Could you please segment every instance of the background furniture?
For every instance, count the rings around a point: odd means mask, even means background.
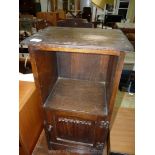
[[[19,12],[23,14],[28,14],[35,15],[36,13],[41,11],[41,5],[39,1],[38,2],[35,0],[19,0]]]
[[[119,85],[120,90],[124,91],[128,91],[129,93],[132,92],[132,93],[135,92],[135,74],[134,70],[135,66],[135,55],[134,51],[135,53],[134,49],[132,52],[126,55],[126,60],[125,58],[126,63],[125,63],[123,72],[121,78],[120,83],[120,87]],[[120,29],[121,29],[133,46],[135,49],[135,23],[118,23],[120,22],[116,23],[115,28]]]
[[[44,127],[49,149],[56,149],[68,150],[72,152],[85,153],[91,154],[96,153],[101,154],[107,145],[107,151],[104,155],[108,154],[109,148],[109,141],[108,143],[111,118],[116,94],[118,87],[120,77],[123,66],[123,62],[125,53],[122,51],[128,51],[132,50],[132,46],[120,30],[112,30],[92,29],[70,28],[50,27],[39,33],[40,44],[32,41],[33,35],[22,42],[24,44],[28,44],[30,52],[33,71],[36,85],[38,89],[44,109],[45,114],[44,119]]]
[[[58,12],[39,12],[36,14],[37,18],[38,18],[46,20],[47,22],[53,26],[56,26],[56,23],[59,17],[59,16]]]
[[[19,31],[20,29],[19,36],[19,42],[26,38],[27,37],[35,33],[39,30],[44,28],[47,27],[47,24],[45,20],[36,18],[36,17],[28,15],[21,15],[20,19],[19,20]]]
[[[103,25],[112,27],[113,28],[114,27],[116,22],[121,22],[122,18],[122,16],[120,15],[105,15],[104,24],[103,22],[102,27],[103,29]]]
[[[61,20],[66,19],[66,16],[64,11],[60,10],[59,11],[53,12],[39,12],[36,14],[37,18],[43,19],[47,21],[50,25],[55,26],[56,26],[58,20]]]
[[[76,18],[71,19],[60,20],[57,22],[57,26],[60,27],[75,27],[88,28],[92,28],[93,27],[92,23],[88,23],[86,19]]]
[[[43,119],[42,110],[38,93],[35,86],[34,82],[19,81],[19,139],[20,137],[19,144],[19,149],[20,155],[31,155],[32,152],[43,128]]]
[[[83,7],[82,17],[83,19],[87,19],[88,22],[90,22],[92,17],[91,8],[92,7]]]
[[[134,47],[135,49],[135,23],[123,23],[117,22],[115,26],[117,28],[122,30],[125,35],[126,35],[128,39],[132,44]]]

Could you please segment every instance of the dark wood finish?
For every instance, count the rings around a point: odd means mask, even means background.
[[[115,57],[111,56],[109,60],[107,73],[106,80],[106,94],[107,102],[109,103],[110,101],[111,96],[113,88],[114,79],[114,75],[116,71],[116,67],[118,62],[118,57]],[[108,112],[109,110],[110,105],[108,104]]]
[[[49,27],[45,29],[44,30],[44,31],[38,33],[24,40],[21,44],[25,44],[34,45],[36,49],[37,48],[41,50],[50,51],[57,51],[85,53],[89,53],[94,54],[94,53],[101,54],[115,55],[119,55],[119,51],[130,51],[133,49],[131,45],[131,44],[120,30],[100,29],[84,28],[58,27]],[[40,39],[42,40],[39,42],[32,41],[31,39],[35,39],[33,38]]]
[[[108,108],[109,116],[109,120],[111,120],[113,108],[114,106],[116,95],[118,88],[119,83],[121,74],[122,72],[124,61],[125,53],[121,52],[119,58],[118,57],[118,61],[117,65],[116,70],[113,76],[114,77],[113,80],[112,92],[110,94],[109,109]]]
[[[57,55],[58,68],[59,76],[61,77],[77,79],[85,80],[98,81],[105,81],[106,79],[106,75],[109,59],[110,56],[106,55],[89,54],[75,53],[58,52]],[[99,69],[96,69],[97,68]]]
[[[19,83],[19,134],[20,142],[19,146],[20,155],[31,155],[32,152],[43,128],[43,110],[41,106],[40,99],[38,93],[38,92],[35,87],[35,85],[33,82],[29,82],[21,81]]]
[[[89,22],[89,24],[86,19],[76,18],[71,19],[60,20],[57,22],[57,26],[60,27],[73,27],[88,28],[92,28],[93,26],[93,24]]]
[[[54,88],[49,96],[46,101],[46,107],[50,108],[51,109],[63,110],[70,111],[74,111],[79,112],[92,114],[96,115],[96,113],[100,115],[107,115],[107,106],[105,92],[105,88],[104,83],[86,81],[82,80],[76,80],[60,78],[61,79],[58,79]]]
[[[81,155],[79,154],[86,155],[90,155],[90,153],[90,152],[85,153],[81,150],[80,154],[79,152],[72,152],[68,150],[48,150],[46,142],[46,139],[44,131],[43,130],[42,134],[41,134],[37,144],[33,152],[33,155],[55,155],[53,154],[60,155]],[[99,152],[92,152],[91,154],[96,155],[98,155]],[[105,144],[105,151],[106,151],[106,147],[107,147]],[[105,153],[104,155],[107,155],[106,152]]]
[[[109,134],[109,127],[116,94],[123,65],[123,61],[125,53],[123,51],[132,50],[132,46],[120,30],[100,30],[77,28],[46,28],[44,31],[26,39],[23,43],[29,44],[29,48],[34,76],[36,85],[40,93],[41,99],[44,109],[44,127],[48,144],[48,148],[51,149],[68,150],[72,152],[85,153],[91,154],[96,153],[101,154],[104,149],[105,152],[105,147],[107,143],[107,137]],[[34,38],[42,39],[37,43],[30,40]]]
[[[33,72],[34,78],[36,82],[36,84],[39,89],[38,88],[41,98],[41,102],[44,103],[49,94],[52,88],[56,81],[58,75],[57,74],[57,70],[56,63],[57,65],[56,57],[56,53],[43,53],[39,51],[36,54],[35,49],[30,49],[30,51],[35,51],[30,53],[31,57],[31,62],[33,70],[34,68]],[[38,67],[39,65],[39,69]]]
[[[48,141],[48,145],[49,149],[63,149],[78,152],[79,149],[84,152],[87,153],[95,152],[99,152],[101,153],[104,146],[106,142],[106,139],[108,131],[109,122],[107,121],[105,116],[101,116],[96,114],[90,115],[89,113],[74,111],[60,109],[60,110],[49,108],[49,107],[45,105],[45,109],[46,113],[45,118],[46,118],[45,125],[45,130]]]

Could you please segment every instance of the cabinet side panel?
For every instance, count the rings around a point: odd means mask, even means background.
[[[35,51],[35,49],[29,48],[31,60],[32,68],[35,81],[36,86],[39,91],[41,98],[41,102],[44,103],[52,89],[56,81],[58,76],[57,71],[57,66],[56,53],[54,52],[47,52]]]
[[[119,57],[111,56],[109,63],[107,75],[106,86],[106,90],[107,102],[109,103],[108,108],[109,115],[109,119],[111,119],[111,117],[113,109],[116,96],[116,95],[118,88],[119,83],[121,74],[122,72],[124,62],[124,58],[125,54],[124,52],[121,52]]]
[[[91,54],[74,53],[70,53],[62,52],[61,53],[57,53],[58,61],[58,65],[59,75],[60,77],[77,79],[95,81],[105,81],[106,79],[107,68],[108,68],[109,55]]]
[[[112,92],[114,82],[115,74],[117,66],[118,61],[118,57],[114,56],[110,56],[109,62],[108,65],[107,75],[106,80],[106,93],[107,103],[111,102],[110,101],[110,99]]]

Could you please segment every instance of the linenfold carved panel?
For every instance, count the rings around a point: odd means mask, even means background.
[[[94,133],[95,128],[94,124],[96,123],[94,121],[86,120],[81,118],[81,119],[76,117],[74,118],[72,117],[56,116],[56,129],[57,127],[56,133],[56,137],[62,139],[66,141],[75,141],[75,143],[76,145],[78,141],[78,145],[84,145],[88,146],[93,144],[94,136],[92,133]]]

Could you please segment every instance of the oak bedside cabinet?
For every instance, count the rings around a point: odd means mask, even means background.
[[[133,50],[133,47],[124,35],[120,30],[108,30],[87,28],[49,27],[42,31],[26,39],[21,43],[28,44],[33,72],[37,89],[39,90],[40,96],[44,111],[44,128],[46,135],[49,150],[65,150],[81,154],[102,154],[104,151],[104,155],[108,154],[105,150],[107,144],[110,127],[111,117],[115,99],[122,70],[125,52]]]

